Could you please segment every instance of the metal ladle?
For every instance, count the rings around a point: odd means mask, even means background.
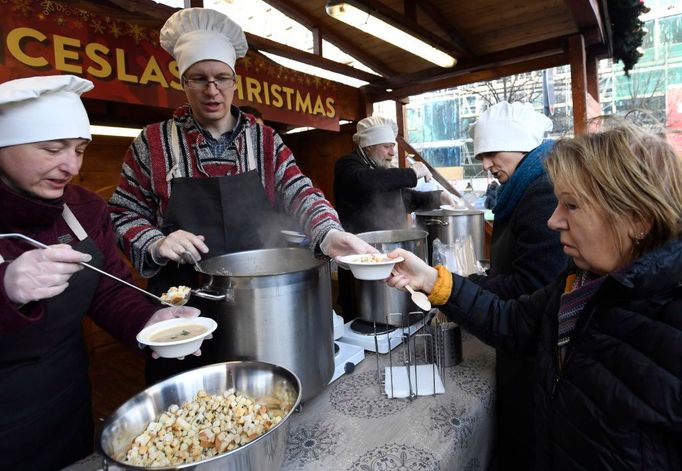
[[[187,256],[192,262],[194,266],[195,270],[201,273],[202,271],[201,267],[198,263],[198,260],[194,259],[193,255],[189,251],[185,251],[183,254],[183,256]]]
[[[201,292],[193,289],[190,289],[184,297],[173,304],[175,306],[183,306],[188,302],[191,295],[194,295],[204,299],[207,299],[213,301],[223,301],[227,298],[225,294],[212,294],[208,293],[203,290]],[[202,269],[198,262],[189,251],[184,251],[182,256],[183,258],[191,260],[194,266],[194,269],[198,272],[203,273]]]
[[[135,285],[102,270],[94,266],[84,262],[77,262],[81,265],[108,277],[127,286],[137,290],[163,304],[169,306],[177,306],[177,304],[173,304],[163,300],[158,296]],[[24,240],[36,248],[47,249],[48,246],[29,237],[18,233],[7,233],[5,234],[0,234],[0,239],[11,238],[16,238]]]
[[[430,311],[432,307],[427,295],[424,293],[419,291],[415,291],[408,283],[405,287],[411,295],[411,299],[417,307],[425,311]],[[399,275],[394,269],[392,272],[393,275]]]

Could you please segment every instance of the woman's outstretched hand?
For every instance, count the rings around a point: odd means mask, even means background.
[[[386,280],[387,284],[392,287],[405,290],[405,286],[409,284],[413,288],[429,295],[438,277],[438,271],[427,264],[420,258],[411,252],[403,249],[396,249],[386,255],[392,258],[403,257],[404,261],[395,265],[394,274]]]

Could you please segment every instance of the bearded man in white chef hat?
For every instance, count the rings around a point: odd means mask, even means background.
[[[187,8],[174,13],[160,30],[160,44],[175,60],[188,103],[176,110],[172,119],[147,126],[131,145],[125,157],[120,182],[109,203],[115,230],[122,246],[141,275],[150,279],[149,286],[152,291],[162,294],[169,286],[198,284],[197,274],[193,267],[195,261],[228,253],[284,245],[280,231],[301,227],[310,240],[310,248],[332,257],[348,254],[377,252],[369,244],[343,230],[335,210],[322,194],[300,170],[290,150],[272,128],[258,123],[252,115],[243,113],[232,103],[237,79],[235,63],[247,53],[247,42],[241,27],[225,15],[214,10],[201,8]],[[160,371],[160,362],[153,362],[154,373],[148,369],[147,380],[152,383],[178,372],[174,363],[167,371]],[[209,350],[200,363],[184,362],[183,370],[222,359],[212,357]]]
[[[541,113],[536,112],[531,104],[518,102],[500,102],[487,109],[471,127],[470,133],[473,138],[475,158],[482,161],[484,169],[490,172],[500,184],[493,209],[494,221],[490,253],[490,268],[487,275],[472,275],[468,278],[505,299],[514,299],[524,294],[528,294],[554,281],[566,266],[567,258],[563,252],[558,233],[549,229],[547,222],[558,203],[543,166],[543,161],[555,142],[544,137],[552,128],[552,121]],[[497,418],[497,452],[500,456],[499,463],[513,463],[514,469],[533,469],[534,455],[534,442],[532,393],[533,361],[498,351],[496,368]]]
[[[415,191],[419,179],[431,180],[431,173],[423,162],[417,162],[410,167],[402,168],[395,167],[397,125],[393,120],[380,116],[371,116],[360,120],[357,124],[357,132],[353,135],[354,151],[338,159],[335,165],[334,180],[335,205],[339,213],[343,226],[350,231],[356,233],[380,230],[405,229],[408,223],[407,214],[416,210],[426,210],[438,208],[442,204],[456,204],[456,198],[446,191]],[[338,303],[346,320],[355,318],[351,275],[345,270],[339,270],[339,294]]]
[[[354,151],[350,154],[343,156],[336,162],[334,180],[335,204],[345,228],[355,233],[379,230],[385,230],[406,228],[407,222],[406,214],[419,209],[436,209],[442,204],[456,204],[456,198],[446,191],[415,191],[419,178],[429,181],[433,178],[425,163],[417,162],[406,168],[399,168],[395,166],[397,126],[393,120],[380,116],[371,116],[360,120],[357,124],[357,132],[353,135]]]
[[[0,465],[1,470],[29,469],[42,470],[61,469],[92,453],[93,437],[87,355],[82,323],[86,314],[110,334],[132,346],[137,345],[136,334],[147,325],[166,319],[199,315],[196,308],[177,307],[161,309],[135,290],[82,266],[82,261],[132,283],[129,267],[119,255],[106,202],[93,192],[71,183],[80,170],[85,150],[91,139],[89,119],[80,96],[93,88],[91,81],[70,75],[58,75],[17,79],[0,84],[0,233],[14,237],[0,237],[0,413],[0,442],[4,451]],[[21,238],[15,234],[31,236],[41,246]]]

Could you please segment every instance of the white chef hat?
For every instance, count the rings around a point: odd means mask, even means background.
[[[91,140],[90,125],[86,110],[79,95],[94,88],[91,81],[71,75],[54,75],[17,79],[0,84],[0,147],[59,139],[82,138]]]
[[[510,103],[502,101],[487,109],[471,127],[469,131],[474,140],[474,155],[490,152],[528,152],[541,144],[546,132],[552,130],[552,121],[544,115],[535,111],[531,104],[518,102]]]
[[[189,67],[198,62],[205,60],[216,60],[226,63],[234,72],[236,59],[244,57],[248,49],[247,41],[241,27],[225,15],[215,10],[203,8],[185,8],[174,13],[165,23],[160,32],[160,45],[176,59],[181,77]]]
[[[361,119],[357,124],[357,131],[353,136],[353,142],[361,148],[367,147],[373,145],[390,143],[394,142],[397,135],[398,129],[396,123],[390,119],[379,116],[371,116]]]

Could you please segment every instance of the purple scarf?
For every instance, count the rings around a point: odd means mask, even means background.
[[[585,306],[593,296],[606,278],[606,276],[600,276],[590,272],[579,270],[574,275],[567,276],[565,291],[561,296],[558,317],[558,340],[557,344],[560,348],[561,359],[562,363],[565,351],[565,347],[570,343],[572,333],[574,332],[579,317]]]

